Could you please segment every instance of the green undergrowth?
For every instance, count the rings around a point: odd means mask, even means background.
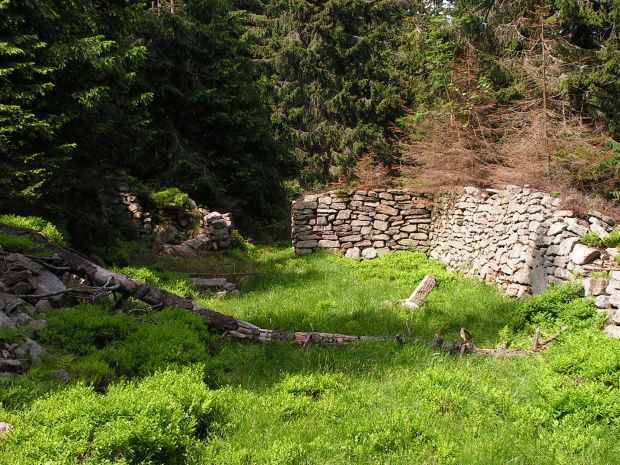
[[[40,232],[46,240],[52,243],[60,245],[67,245],[67,242],[63,234],[59,231],[55,225],[39,217],[30,216],[26,217],[15,215],[6,214],[4,215],[0,215],[0,222],[12,226],[31,229]]]
[[[0,234],[0,245],[3,251],[32,255],[43,257],[49,257],[50,253],[46,250],[43,245],[35,243],[27,236],[13,236]]]
[[[336,347],[246,343],[210,334],[197,316],[183,311],[133,312],[135,302],[126,302],[120,313],[107,301],[46,315],[48,324],[38,337],[48,349],[47,357],[20,380],[0,384],[0,420],[15,424],[15,429],[0,438],[0,463],[317,464],[615,464],[620,453],[620,342],[601,335],[602,321],[578,284],[550,288],[545,294],[520,301],[505,298],[486,285],[463,279],[420,254],[402,252],[363,262],[326,254],[299,257],[284,249],[259,249],[250,265],[256,273],[238,286],[242,293],[238,299],[199,299],[200,304],[267,328],[271,323],[279,329],[328,332],[393,336],[409,327],[413,336],[430,339],[441,329],[444,340],[458,340],[461,326],[470,330],[479,347],[531,348],[533,335],[540,326],[541,341],[568,325],[569,329],[538,354],[515,359],[467,355],[461,358],[420,345],[389,340]],[[399,306],[428,272],[435,274],[438,284],[417,310]],[[183,279],[160,264],[123,271],[161,283]],[[69,384],[63,384],[54,375],[61,367],[70,374]]]

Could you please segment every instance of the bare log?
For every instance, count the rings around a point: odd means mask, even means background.
[[[181,308],[199,314],[204,320],[206,325],[220,332],[237,329],[239,323],[234,317],[225,315],[198,305],[192,301],[168,292],[151,285],[107,270],[93,263],[78,253],[67,248],[47,242],[40,234],[32,230],[5,225],[0,223],[0,233],[15,236],[27,236],[34,242],[40,244],[49,252],[55,255],[64,266],[70,268],[71,272],[78,276],[89,280],[97,286],[104,286],[110,284],[117,286],[116,291],[124,296],[134,298],[153,306],[158,305],[165,307]]]

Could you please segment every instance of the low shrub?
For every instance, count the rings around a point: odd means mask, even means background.
[[[90,354],[107,346],[110,342],[124,340],[129,333],[127,317],[120,313],[110,313],[106,308],[99,305],[81,304],[74,308],[61,311],[52,316],[48,316],[45,328],[38,333],[43,345],[49,345],[79,355]]]
[[[155,192],[150,194],[150,198],[159,209],[172,205],[176,207],[185,209],[186,210],[190,210],[191,206],[189,202],[189,195],[180,191],[178,188],[174,187]]]
[[[82,304],[75,308],[60,311],[48,317],[46,326],[39,334],[41,343],[54,350],[80,357],[66,369],[93,384],[102,387],[117,378],[151,374],[174,364],[181,365],[200,363],[208,367],[208,381],[214,386],[222,384],[224,380],[220,365],[212,358],[221,350],[216,336],[211,335],[203,321],[199,316],[184,310],[169,308],[140,317],[111,312],[103,306]]]
[[[602,240],[599,234],[595,232],[589,232],[591,233],[587,233],[583,234],[580,240],[580,243],[586,245],[594,247],[601,247],[602,245]]]
[[[34,243],[28,236],[12,236],[0,234],[0,244],[2,248],[12,252],[33,255],[43,257],[49,257],[50,253],[46,251],[43,245]]]
[[[610,233],[608,237],[602,239],[602,245],[607,248],[617,248],[620,243],[620,231],[615,230]]]
[[[49,242],[60,245],[67,245],[63,234],[52,224],[42,218],[33,216],[25,217],[14,215],[6,214],[0,216],[0,222],[12,226],[26,228],[41,232],[44,238]]]
[[[217,386],[223,384],[223,376],[217,363],[212,359],[220,350],[217,340],[218,336],[211,335],[203,321],[199,316],[180,309],[166,309],[166,310],[152,314],[149,319],[136,326],[134,330],[116,350],[115,360],[111,363],[118,371],[119,375],[126,376],[145,375],[150,374],[174,364],[181,365],[186,365],[199,362],[209,367],[207,378],[212,386]],[[110,360],[111,353],[106,357]]]
[[[620,243],[620,231],[612,231],[607,237],[601,238],[599,234],[595,232],[585,233],[581,238],[580,242],[585,245],[595,247],[616,248]]]
[[[560,320],[566,322],[573,322],[590,319],[595,313],[595,308],[591,300],[583,297],[583,288],[581,283],[575,281],[561,285],[549,287],[544,293],[528,297],[514,312],[511,323],[512,327],[519,329],[529,323],[535,324],[552,323],[556,320]]]
[[[89,464],[112,463],[182,463],[184,453],[196,438],[203,436],[209,431],[211,424],[219,419],[223,414],[216,397],[203,383],[204,372],[199,365],[178,371],[168,370],[154,374],[136,383],[119,383],[110,386],[106,395],[98,394],[82,383],[36,401],[28,408],[10,416],[9,420],[15,427],[0,444],[0,462],[13,464],[52,463],[85,463]]]

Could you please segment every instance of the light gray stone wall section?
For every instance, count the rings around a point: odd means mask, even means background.
[[[431,216],[430,199],[406,190],[388,190],[378,189],[341,192],[336,191],[315,195],[307,195],[301,200],[293,203],[292,214],[292,228],[293,248],[297,254],[306,254],[322,249],[335,253],[341,253],[350,258],[362,258],[371,259],[394,250],[405,250],[413,248],[422,252],[429,252],[429,236],[432,220]]]

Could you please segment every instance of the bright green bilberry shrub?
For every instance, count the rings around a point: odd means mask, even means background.
[[[583,297],[583,288],[580,282],[570,282],[562,285],[549,287],[544,293],[528,297],[515,311],[511,323],[514,328],[519,328],[528,323],[538,324],[547,323],[552,323],[557,319],[567,322],[571,321],[588,319],[594,314],[595,310],[593,304],[590,300]]]
[[[130,332],[127,323],[127,317],[121,313],[111,313],[103,307],[98,305],[81,304],[74,308],[61,311],[48,317],[45,328],[39,332],[39,336],[43,344],[59,348],[77,355],[89,354],[101,349],[114,341],[124,340]]]
[[[200,366],[184,368],[181,372],[169,370],[152,375],[136,383],[121,383],[110,385],[105,395],[97,394],[92,388],[79,384],[34,402],[30,407],[11,416],[10,421],[15,427],[0,444],[0,462],[14,465],[40,463],[83,463],[90,464],[113,463],[133,464],[142,463],[181,463],[186,450],[195,440],[207,434],[213,423],[222,417],[222,410],[218,405],[217,396],[207,388],[203,381],[204,373]]]
[[[189,210],[191,207],[189,203],[189,195],[180,191],[178,188],[174,187],[155,192],[150,194],[150,198],[158,208],[163,208],[172,204],[177,207]]]
[[[620,231],[615,230],[610,233],[608,237],[602,239],[602,245],[607,248],[613,248],[618,247],[619,244],[620,246]]]
[[[34,243],[28,236],[12,236],[0,234],[0,244],[5,251],[38,256],[43,257],[49,257],[50,253],[46,251],[43,245]]]
[[[42,218],[33,216],[25,217],[7,214],[0,216],[0,222],[8,225],[13,226],[31,229],[42,233],[43,237],[49,242],[60,245],[66,245],[66,241],[61,232],[52,224]]]
[[[591,233],[587,233],[583,234],[580,240],[580,243],[586,245],[594,247],[598,247],[602,246],[602,242],[601,238],[599,234],[595,232],[589,232]]]

